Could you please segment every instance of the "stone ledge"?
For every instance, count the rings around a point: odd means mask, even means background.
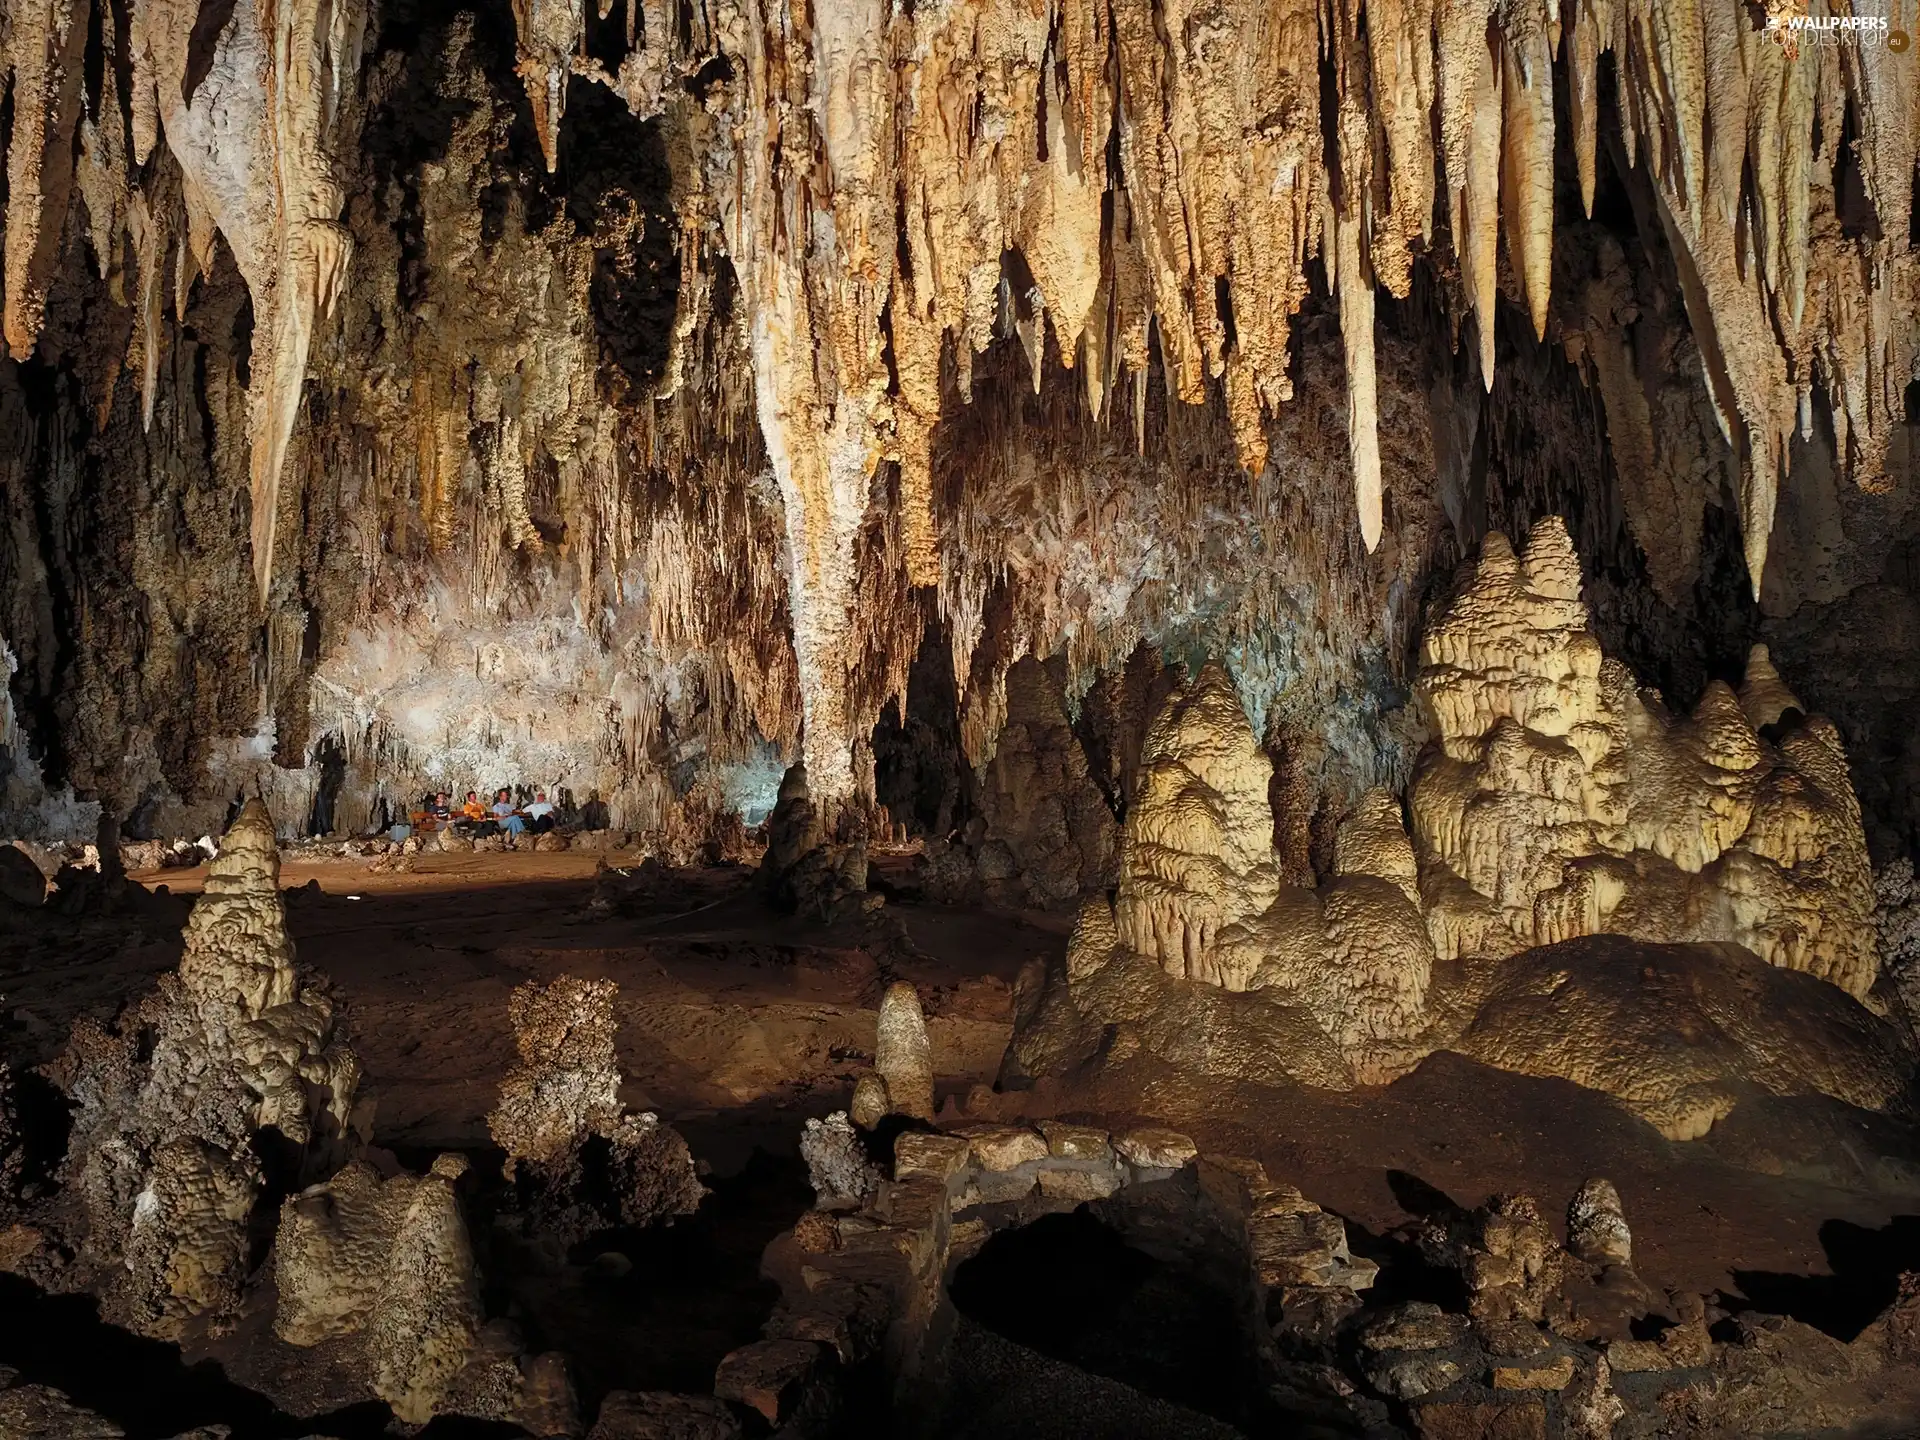
[[[750,1407],[776,1426],[785,1417],[799,1391],[813,1375],[823,1356],[820,1344],[798,1339],[770,1339],[750,1343],[724,1356],[717,1369],[714,1390],[717,1397]]]

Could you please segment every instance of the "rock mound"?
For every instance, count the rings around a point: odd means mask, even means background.
[[[1829,1095],[1868,1110],[1883,1110],[1903,1100],[1913,1061],[1897,1030],[1837,989],[1806,974],[1772,967],[1735,945],[1651,945],[1613,936],[1592,936],[1525,952],[1502,965],[1456,1048],[1476,1060],[1524,1074],[1558,1076],[1613,1095],[1672,1140],[1701,1136],[1746,1094]]]

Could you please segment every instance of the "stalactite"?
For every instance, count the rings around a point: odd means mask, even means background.
[[[570,59],[583,45],[586,21],[582,0],[514,0],[513,13],[519,37],[518,72],[524,82],[533,112],[535,126],[549,173],[557,169],[559,132],[565,110]]]
[[[21,0],[10,8],[3,55],[13,103],[13,123],[7,151],[7,200],[4,260],[4,322],[0,334],[12,355],[23,358],[32,352],[40,332],[74,174],[74,133],[80,117],[84,85],[82,61],[92,6],[83,0]]]

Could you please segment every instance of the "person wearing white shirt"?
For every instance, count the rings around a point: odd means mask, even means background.
[[[554,805],[548,800],[543,789],[536,791],[536,799],[524,806],[521,812],[526,818],[534,834],[545,833],[553,828]]]

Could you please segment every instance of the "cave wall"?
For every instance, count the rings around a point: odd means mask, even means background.
[[[1055,657],[1096,779],[1123,814],[1127,666],[1222,659],[1289,787],[1295,851],[1374,783],[1404,784],[1422,737],[1406,697],[1420,619],[1485,532],[1567,517],[1603,642],[1682,706],[1765,639],[1794,689],[1842,726],[1878,851],[1920,839],[1920,758],[1900,717],[1918,700],[1912,76],[1888,54],[1679,25],[1652,6],[1219,6],[1155,37],[1142,6],[986,3],[811,24],[749,4],[587,12],[560,3],[295,7],[297,74],[264,69],[269,93],[321,96],[317,112],[237,105],[252,11],[9,0],[6,349],[0,371],[0,639],[11,666],[0,832],[91,832],[90,803],[156,834],[212,829],[242,790],[268,793],[284,829],[312,815],[322,745],[347,757],[334,823],[369,826],[422,790],[536,781],[607,801],[616,824],[643,830],[767,804],[781,763],[806,753],[821,795],[860,807],[881,791],[916,829],[959,824],[1004,723],[1006,674],[1023,656]],[[224,102],[306,198],[266,208],[215,183],[234,169],[204,122]],[[1257,96],[1227,88],[1222,54],[1256,55]],[[1706,53],[1738,58],[1736,86],[1695,63]]]

